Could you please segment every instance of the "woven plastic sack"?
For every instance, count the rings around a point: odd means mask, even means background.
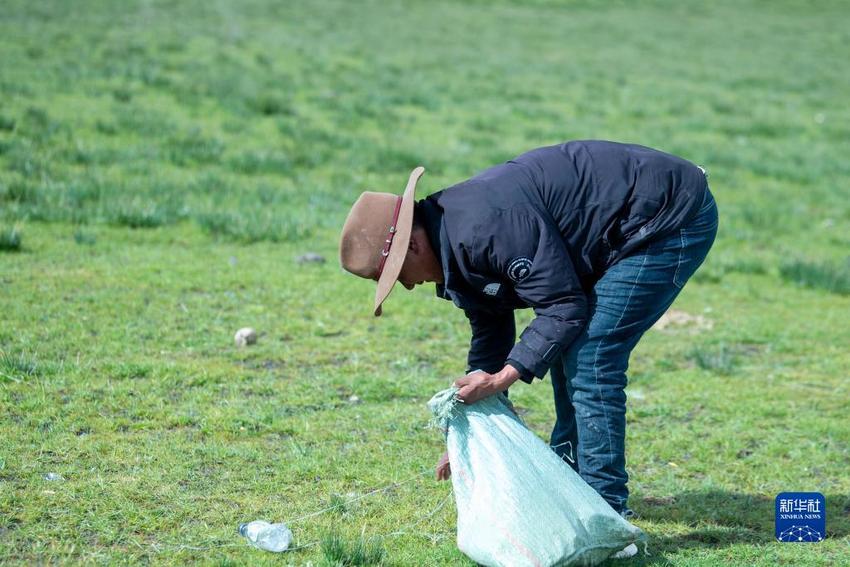
[[[468,405],[456,401],[457,388],[451,388],[435,394],[427,405],[434,416],[433,423],[446,433],[452,483],[457,509],[457,540],[460,551],[479,564],[487,566],[540,566],[595,565],[632,543],[645,542],[646,538],[642,531],[625,520],[566,463],[520,421],[511,410],[508,399],[501,393]]]

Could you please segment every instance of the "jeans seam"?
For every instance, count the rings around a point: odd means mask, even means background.
[[[680,229],[680,247],[676,270],[675,270],[673,278],[673,284],[679,288],[684,287],[679,285],[679,275],[683,261],[684,257],[685,249],[685,237],[684,230]]]
[[[718,225],[718,221],[716,220],[707,226],[694,229],[683,228],[679,230],[686,236],[697,236],[702,235],[717,229]]]
[[[599,350],[604,339],[606,339],[616,330],[623,319],[630,304],[631,298],[647,261],[648,255],[644,255],[641,265],[636,275],[625,304],[620,316],[615,324],[606,334],[604,338],[599,340],[594,355],[593,368],[595,384],[600,397],[600,405],[602,406],[608,440],[608,446],[609,450],[608,455],[609,460],[613,455],[611,448],[613,446],[608,418],[606,404],[604,398],[601,394],[601,390],[599,386],[599,381],[598,358]]]
[[[705,212],[714,204],[714,200],[712,199],[700,207],[695,216],[699,216],[700,214]]]

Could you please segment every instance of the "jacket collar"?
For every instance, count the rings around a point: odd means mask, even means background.
[[[417,202],[417,207],[431,246],[442,268],[444,284],[436,284],[436,296],[446,299],[454,299],[449,291],[452,286],[453,281],[457,276],[457,269],[453,264],[453,254],[444,221],[443,208],[438,204],[439,192]]]
[[[418,205],[421,216],[430,244],[442,267],[444,284],[436,284],[436,295],[441,298],[452,301],[455,305],[463,309],[476,307],[477,303],[470,294],[468,285],[455,258],[445,221],[443,209],[438,202],[441,191],[420,201]]]

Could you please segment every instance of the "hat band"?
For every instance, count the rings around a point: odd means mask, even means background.
[[[385,244],[381,252],[381,256],[377,272],[375,279],[378,280],[382,274],[396,231],[396,227],[403,199],[399,195],[396,205],[386,241],[385,239]]]

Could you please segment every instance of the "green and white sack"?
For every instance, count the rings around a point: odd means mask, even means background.
[[[511,411],[508,400],[502,393],[468,405],[456,401],[457,388],[450,388],[436,394],[428,403],[436,425],[445,431],[457,512],[457,539],[459,549],[473,561],[486,566],[538,566],[595,565],[632,543],[645,542],[646,537],[642,531],[625,520],[566,463],[562,460]]]

